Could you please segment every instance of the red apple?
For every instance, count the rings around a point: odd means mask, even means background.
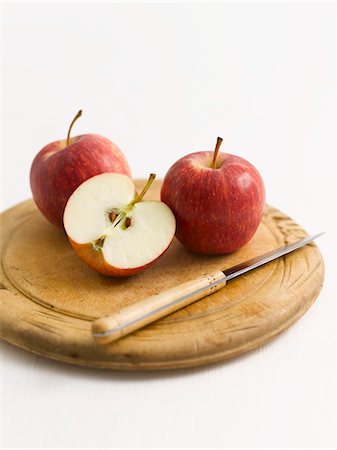
[[[171,208],[176,218],[177,224],[176,236],[179,241],[194,252],[205,254],[224,254],[238,250],[252,238],[262,218],[265,202],[265,191],[263,181],[259,173],[254,166],[241,157],[225,153],[219,152],[222,139],[218,138],[214,152],[206,151],[193,153],[185,156],[176,162],[169,170],[164,179],[161,191],[161,200]]]
[[[42,213],[50,222],[59,227],[63,227],[63,212],[68,199],[77,187],[87,179],[99,174],[107,172],[115,172],[130,175],[130,171],[127,160],[119,148],[107,138],[93,134],[85,134],[71,138],[70,133],[73,125],[83,111],[79,111],[71,123],[66,139],[53,142],[44,147],[36,156],[31,166],[30,179],[31,188],[35,202]]]
[[[71,244],[81,259],[91,268],[105,275],[120,277],[130,276],[150,266],[167,250],[174,237],[176,225],[174,215],[168,206],[159,201],[141,201],[156,175],[152,174],[141,193],[137,195],[134,184],[128,176],[114,173],[104,173],[91,178],[80,185],[69,198],[64,213],[64,227]]]

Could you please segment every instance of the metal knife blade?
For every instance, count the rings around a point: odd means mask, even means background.
[[[222,271],[226,277],[227,281],[228,281],[269,262],[280,257],[300,248],[305,245],[309,243],[320,236],[324,234],[324,232],[308,237],[285,246],[271,251],[259,256],[253,258],[230,268]]]

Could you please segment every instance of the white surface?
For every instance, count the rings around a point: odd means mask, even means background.
[[[154,170],[161,177],[175,160],[189,152],[213,148],[217,135],[224,136],[223,150],[241,155],[257,166],[265,180],[268,202],[286,212],[311,233],[328,231],[318,242],[326,262],[326,280],[318,301],[298,323],[271,343],[252,353],[227,363],[201,369],[159,374],[112,373],[73,367],[42,359],[2,343],[1,448],[170,448],[331,448],[335,447],[335,272],[335,81],[335,4],[331,3],[140,4],[44,4],[6,3],[4,7],[3,74],[3,209],[30,197],[28,175],[31,162],[37,151],[50,141],[65,137],[70,120],[80,107],[85,113],[75,126],[74,134],[94,132],[110,137],[125,152],[135,176],[145,177]]]

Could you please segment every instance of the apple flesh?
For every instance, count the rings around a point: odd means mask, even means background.
[[[261,221],[265,204],[265,193],[264,184],[260,174],[254,166],[241,157],[225,153],[218,153],[222,139],[218,138],[215,152],[205,151],[188,154],[176,162],[168,171],[163,182],[161,192],[161,200],[171,208],[176,218],[177,224],[176,238],[184,245],[192,251],[203,254],[224,254],[236,251],[248,242],[256,231]]]
[[[127,160],[119,148],[107,138],[93,134],[87,134],[70,138],[70,131],[74,122],[82,114],[79,112],[70,126],[67,139],[52,142],[43,148],[36,156],[31,166],[30,181],[31,188],[35,202],[41,212],[50,222],[59,227],[63,227],[63,215],[65,206],[69,197],[79,185],[89,178],[102,173],[111,172],[121,173],[130,176],[130,171]]]
[[[81,259],[91,268],[105,275],[120,277],[130,276],[146,268],[155,262],[168,248],[174,237],[176,224],[174,216],[170,208],[160,201],[140,201],[154,178],[153,174],[141,194],[137,196],[134,183],[127,175],[107,173],[98,175],[89,179],[79,186],[70,197],[67,203],[64,214],[64,227],[71,244]]]

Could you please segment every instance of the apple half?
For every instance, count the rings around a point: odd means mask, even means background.
[[[103,173],[87,180],[78,187],[70,197],[66,205],[63,218],[64,227],[71,244],[81,259],[91,268],[103,274],[118,277],[124,277],[132,275],[146,268],[155,262],[168,248],[173,240],[176,228],[175,218],[170,208],[164,202],[153,200],[141,201],[156,176],[152,173],[142,192],[138,196],[132,180],[126,175],[114,173]]]

